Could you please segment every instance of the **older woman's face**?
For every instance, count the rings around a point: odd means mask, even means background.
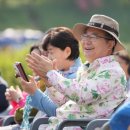
[[[112,52],[112,46],[113,48],[112,40],[107,40],[105,35],[104,31],[97,29],[92,28],[88,28],[86,32],[86,33],[81,36],[81,42],[83,50],[84,53],[86,58],[89,62],[93,62],[95,59],[110,55]]]

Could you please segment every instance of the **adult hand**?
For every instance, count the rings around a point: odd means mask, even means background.
[[[37,83],[34,78],[35,77],[29,76],[30,79],[29,82],[26,81],[20,77],[20,79],[21,85],[24,91],[31,95],[33,95],[38,88]]]
[[[46,73],[50,70],[56,69],[54,68],[54,64],[53,61],[52,61],[46,57],[42,55],[41,56],[37,54],[34,52],[30,55],[29,53],[27,56],[26,61],[28,62],[28,66],[38,75],[42,78],[45,78],[46,77]]]

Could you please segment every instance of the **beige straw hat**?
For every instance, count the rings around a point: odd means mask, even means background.
[[[75,26],[74,24],[73,31],[76,37],[80,40],[81,36],[85,31],[86,29],[91,27],[92,28],[96,28],[104,31],[107,32],[113,36],[117,41],[117,43],[115,47],[114,52],[121,51],[119,50],[124,50],[125,48],[122,44],[120,40],[119,39],[119,26],[118,22],[110,17],[109,17],[105,15],[96,14],[92,16],[89,22],[89,23],[86,24],[82,23],[77,23]]]

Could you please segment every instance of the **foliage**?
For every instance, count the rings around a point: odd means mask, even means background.
[[[0,19],[1,17],[0,24],[0,30],[2,30],[9,27],[16,28],[26,28],[39,29],[43,31],[51,27],[58,26],[63,26],[74,27],[72,26],[76,23],[81,22],[87,23],[87,22],[91,16],[92,15],[96,13],[101,14],[105,14],[114,18],[120,23],[120,33],[121,31],[120,37],[122,41],[129,42],[129,33],[130,35],[129,23],[130,19],[129,14],[130,10],[129,5],[130,5],[130,1],[126,0],[99,0],[102,2],[100,7],[93,7],[92,5],[92,1],[94,0],[87,0],[88,4],[88,10],[84,11],[81,10],[76,2],[80,0],[24,0],[20,1],[16,0],[0,0]]]
[[[13,66],[16,61],[18,61],[22,63],[25,70],[28,75],[29,73],[30,75],[31,71],[27,66],[27,64],[25,60],[26,54],[28,53],[29,47],[25,47],[20,50],[18,50],[11,48],[7,48],[3,50],[0,51],[0,71],[3,78],[8,82],[9,86],[12,85],[14,86],[20,83],[18,81],[15,77],[15,71]]]

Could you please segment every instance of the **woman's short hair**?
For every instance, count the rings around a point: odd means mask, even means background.
[[[55,27],[57,28],[52,28],[46,32],[45,37],[43,39],[42,44],[42,48],[47,51],[48,45],[51,45],[60,49],[63,50],[67,47],[70,47],[71,51],[71,53],[69,57],[66,59],[73,60],[79,57],[79,45],[78,41],[75,37],[71,30],[72,29],[70,29],[66,27]]]

